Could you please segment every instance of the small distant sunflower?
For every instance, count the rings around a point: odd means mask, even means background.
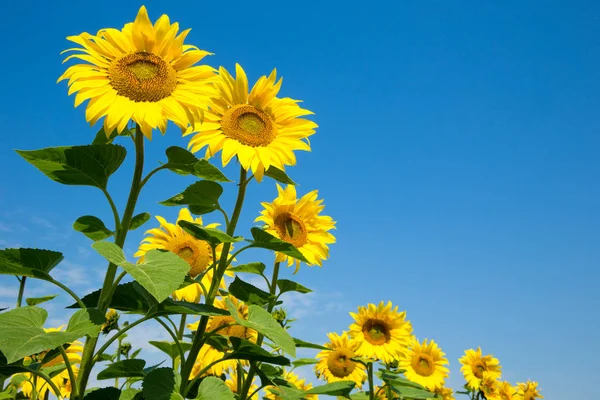
[[[266,202],[260,204],[265,208],[254,222],[264,222],[266,231],[274,236],[295,246],[308,261],[309,266],[316,265],[321,266],[323,260],[328,258],[329,251],[328,244],[335,243],[335,237],[327,231],[335,228],[335,223],[330,216],[319,215],[324,208],[323,200],[317,200],[318,191],[309,192],[301,198],[297,200],[296,191],[294,185],[289,185],[284,189],[277,183],[278,197],[270,203]],[[281,253],[276,253],[276,262],[287,261],[288,267],[295,263],[297,272],[300,265],[300,261]]]
[[[461,370],[467,382],[467,386],[474,390],[478,390],[480,386],[480,382],[483,377],[483,372],[488,372],[493,379],[499,379],[501,375],[501,367],[499,364],[499,360],[491,355],[483,356],[480,346],[477,350],[471,349],[465,351],[465,355],[458,360],[462,365]]]
[[[434,393],[440,396],[441,400],[455,400],[454,393],[452,389],[450,388],[441,387],[437,387],[436,389],[435,387]]]
[[[373,393],[374,391],[375,400],[388,400],[385,387],[375,386],[374,385]]]
[[[66,38],[82,47],[67,49],[79,53],[68,56],[65,61],[75,58],[87,62],[70,66],[58,81],[68,79],[69,95],[76,92],[75,107],[89,99],[86,110],[86,120],[93,125],[104,116],[104,130],[108,136],[114,129],[123,131],[131,119],[139,125],[144,135],[151,139],[152,128],[158,128],[164,134],[169,119],[183,130],[191,123],[199,122],[210,96],[214,90],[212,86],[216,71],[207,65],[193,66],[209,53],[194,46],[182,44],[190,30],[186,30],[177,35],[179,28],[177,23],[171,24],[168,15],[162,15],[153,26],[150,20],[146,8],[142,5],[134,22],[126,24],[122,29],[102,29],[95,35],[84,33]]]
[[[501,381],[498,386],[498,390],[499,398],[502,400],[513,400],[515,396],[516,391],[514,387],[508,382],[506,381]]]
[[[538,382],[532,381],[528,381],[525,383],[517,383],[517,390],[515,398],[519,399],[528,400],[534,400],[539,398],[543,398],[538,387]]]
[[[303,391],[307,391],[312,389],[312,384],[308,383],[307,384],[305,379],[300,379],[295,373],[290,371],[285,374],[284,378],[288,383],[291,386]],[[276,386],[267,386],[265,389],[265,398],[271,400],[283,400],[283,398],[274,393],[270,392],[269,388],[276,391],[278,390]],[[312,394],[308,394],[303,397],[304,400],[318,400],[318,395]]]
[[[262,76],[249,92],[246,74],[240,65],[236,63],[236,79],[222,66],[219,70],[219,78],[216,82],[217,95],[211,98],[209,111],[205,112],[205,119],[188,130],[184,135],[195,134],[188,143],[193,153],[207,146],[205,158],[214,157],[221,150],[222,162],[225,167],[235,155],[238,159],[245,170],[252,170],[257,180],[261,181],[265,170],[272,166],[284,171],[285,165],[295,165],[296,161],[294,150],[310,150],[307,138],[314,133],[317,126],[314,122],[300,117],[313,113],[298,106],[299,101],[288,98],[276,98],[281,86],[282,80],[277,81],[275,69],[268,77]]]
[[[399,360],[398,368],[406,371],[405,375],[408,380],[419,384],[432,391],[437,387],[442,387],[445,379],[448,375],[449,371],[444,365],[448,364],[448,361],[438,345],[432,340],[428,342],[426,338],[421,344],[416,338],[413,338],[410,348],[405,352],[405,356]]]
[[[163,217],[157,216],[156,217],[160,224],[160,228],[154,228],[144,232],[148,236],[143,240],[134,256],[139,257],[141,261],[146,252],[152,249],[160,249],[170,251],[178,255],[191,265],[190,276],[194,277],[203,272],[213,263],[213,257],[212,250],[208,242],[197,239],[186,232],[183,228],[176,224],[169,223]],[[187,208],[181,208],[177,221],[187,221],[202,225],[202,217],[194,219]],[[217,259],[220,257],[222,245],[216,247],[216,253]],[[218,226],[218,224],[207,224],[205,228],[213,228]]]
[[[237,369],[233,369],[230,373],[229,376],[225,382],[231,391],[235,394],[239,394]],[[253,381],[249,389],[248,394],[254,393],[259,387],[254,383],[254,377]],[[256,393],[248,399],[255,400],[259,400],[258,393]]]
[[[367,377],[364,366],[351,360],[355,356],[355,351],[359,344],[351,339],[345,331],[340,335],[333,333],[329,333],[328,336],[330,342],[324,345],[330,349],[319,352],[316,357],[319,361],[315,367],[317,377],[325,379],[328,383],[351,380],[355,382],[357,388],[361,388]]]
[[[482,377],[480,384],[479,390],[484,393],[486,400],[501,400],[499,389],[499,382],[494,374],[486,371],[487,372],[483,372]]]
[[[236,324],[234,318],[231,316],[212,316],[209,320],[207,331],[212,331],[219,328],[218,334],[225,336],[232,336],[251,341],[251,342],[256,343],[258,334],[255,330]],[[239,317],[246,319],[248,318],[248,306],[243,302],[232,296],[228,296],[223,298],[215,300],[213,306],[221,309],[228,310],[225,301],[228,298],[236,307]],[[222,327],[231,324],[233,325],[223,328]]]
[[[392,303],[388,302],[386,306],[383,301],[377,306],[370,304],[366,307],[358,306],[358,313],[349,313],[355,321],[350,327],[350,332],[351,337],[360,343],[356,350],[357,355],[382,360],[384,363],[389,364],[401,357],[405,352],[411,338],[412,327],[410,322],[405,320],[406,312],[398,312],[398,307],[392,308]]]

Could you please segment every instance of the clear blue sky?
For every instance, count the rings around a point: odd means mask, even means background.
[[[546,400],[584,398],[590,391],[584,385],[600,380],[596,359],[600,356],[597,283],[600,277],[600,161],[600,3],[592,1],[512,1],[492,2],[426,0],[377,2],[220,2],[198,1],[145,2],[153,21],[165,12],[183,28],[193,28],[186,42],[216,53],[207,62],[231,68],[239,61],[252,80],[276,67],[284,77],[282,95],[304,100],[320,127],[312,140],[313,153],[298,154],[298,166],[287,171],[299,184],[299,194],[318,188],[330,214],[338,221],[337,240],[323,268],[303,268],[295,278],[316,292],[290,305],[292,313],[301,317],[295,333],[309,341],[325,341],[325,332],[348,329],[350,311],[363,304],[389,299],[406,310],[418,336],[436,339],[451,361],[450,386],[463,384],[457,360],[466,348],[481,346],[499,358],[509,381],[539,380]],[[65,252],[68,261],[58,271],[82,293],[99,287],[104,264],[92,251],[86,238],[71,230],[70,225],[80,215],[95,214],[111,221],[100,192],[91,188],[67,187],[50,181],[20,159],[12,150],[90,143],[96,131],[85,124],[83,108],[74,109],[65,84],[54,83],[64,70],[60,51],[71,46],[64,37],[132,22],[141,2],[107,0],[100,2],[9,2],[3,5],[4,20],[0,28],[2,90],[1,125],[0,245],[41,247]],[[138,210],[175,218],[177,210],[155,204],[183,189],[192,180],[164,174],[145,192]],[[259,204],[276,196],[273,182],[251,187],[239,232],[247,232],[260,208]],[[165,147],[185,144],[177,128],[171,126],[164,138],[157,134],[149,147],[149,161],[162,160]],[[113,178],[110,187],[122,205],[128,192],[131,160]],[[0,305],[13,305],[15,278],[0,277]],[[143,233],[135,231],[127,244],[131,256]],[[41,287],[32,285],[31,295],[39,294]],[[63,300],[54,300],[54,313]]]

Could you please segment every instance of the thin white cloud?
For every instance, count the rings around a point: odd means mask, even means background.
[[[42,217],[36,216],[31,216],[29,220],[30,220],[31,223],[50,229],[56,229],[56,226],[53,224],[48,220]]]
[[[7,232],[12,232],[12,228],[6,224],[2,222],[0,222],[0,231]]]

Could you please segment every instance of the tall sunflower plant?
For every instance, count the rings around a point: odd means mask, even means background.
[[[278,96],[283,82],[274,70],[250,85],[243,68],[236,64],[234,72],[201,64],[211,53],[184,42],[190,30],[183,31],[164,14],[153,23],[142,5],[134,21],[118,29],[109,28],[66,38],[75,45],[66,51],[69,65],[58,81],[65,81],[77,107],[85,103],[86,122],[103,124],[91,144],[16,151],[19,155],[53,181],[66,185],[89,186],[99,189],[114,217],[110,224],[91,214],[78,218],[72,227],[92,241],[92,248],[107,261],[105,276],[96,291],[82,296],[60,281],[53,270],[64,258],[59,251],[15,247],[0,250],[0,273],[15,276],[19,282],[16,307],[0,312],[0,399],[150,400],[169,399],[229,400],[264,399],[300,400],[331,396],[352,399],[453,399],[453,392],[444,385],[448,372],[446,356],[433,340],[417,341],[404,311],[383,302],[359,308],[346,332],[328,334],[324,346],[291,337],[293,319],[287,318],[281,295],[288,292],[309,293],[310,289],[294,281],[278,277],[282,267],[321,266],[328,257],[336,222],[323,213],[324,205],[316,190],[300,195],[284,170],[296,164],[296,151],[310,151],[309,139],[318,126],[306,116],[313,114],[292,98]],[[513,387],[500,380],[498,360],[470,349],[461,360],[471,399],[540,399],[536,381]],[[160,203],[178,209],[178,219],[170,221],[135,210],[148,181],[170,173],[195,177],[196,182]],[[38,305],[57,296],[24,299],[27,282],[34,278],[58,287],[73,300],[68,325],[46,328],[48,312]],[[159,324],[171,340],[148,342],[164,353],[168,362],[147,367],[141,348],[134,349],[127,336],[130,329],[149,323]],[[172,146],[165,149],[166,161],[150,171],[145,152],[156,129],[165,135],[169,121],[180,128],[182,136],[189,139],[188,149]],[[128,153],[122,143],[131,140],[133,144],[131,188],[126,203],[119,208],[108,189],[108,180],[123,164]],[[273,201],[261,203],[262,211],[254,217],[256,225],[245,236],[236,231],[248,190],[266,189],[278,192]],[[256,248],[273,253],[273,265],[237,262],[246,250]],[[133,255],[124,254],[128,233],[146,224],[145,236]],[[233,182],[211,161],[219,158],[223,167],[231,163],[239,165],[239,175]],[[232,211],[223,208],[220,200],[225,188],[237,195]],[[298,368],[309,366],[323,383],[314,385]],[[315,358],[295,358],[298,347],[315,351]],[[249,282],[251,274],[264,281],[262,289]],[[90,387],[90,378],[107,383],[104,388]]]

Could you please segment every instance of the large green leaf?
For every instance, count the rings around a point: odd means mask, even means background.
[[[198,159],[190,152],[180,147],[172,146],[165,151],[169,162],[163,166],[181,175],[192,175],[211,181],[230,182],[217,167],[214,166],[204,159]]]
[[[94,145],[63,147],[55,147],[29,151],[17,150],[17,153],[51,179],[60,183],[71,185],[82,185],[93,186],[103,189],[107,187],[108,179],[121,165],[126,155],[126,150],[122,146],[110,144]]]
[[[135,400],[137,395],[137,398],[141,400],[143,398],[142,395],[141,390],[133,388],[129,388],[122,391],[118,400]]]
[[[235,400],[234,395],[226,384],[221,379],[214,377],[205,377],[202,381],[198,389],[196,400]]]
[[[275,167],[271,166],[265,171],[265,176],[271,177],[272,178],[279,182],[283,183],[284,184],[296,185],[296,183],[283,171]]]
[[[84,397],[84,400],[120,400],[121,392],[118,388],[112,387],[108,387],[104,388],[98,389],[93,389],[87,392]]]
[[[302,339],[293,338],[294,343],[297,348],[308,348],[320,350],[330,350],[330,349],[326,347],[321,345],[308,342],[301,340]]]
[[[273,317],[271,314],[262,308],[256,305],[250,305],[248,311],[248,316],[247,320],[240,317],[234,305],[229,298],[225,300],[229,311],[238,324],[253,329],[269,338],[274,343],[282,349],[286,353],[295,358],[296,352],[296,348],[292,338]]]
[[[262,229],[256,227],[252,227],[251,232],[254,240],[251,243],[251,247],[265,248],[266,249],[276,251],[297,259],[301,261],[308,262],[306,259],[298,249],[290,243],[281,240],[270,234]]]
[[[73,229],[84,234],[85,236],[94,241],[103,240],[115,234],[111,230],[106,227],[102,220],[94,216],[87,215],[78,218],[73,224]]]
[[[435,398],[435,394],[430,392],[426,390],[422,390],[406,386],[400,386],[390,385],[393,391],[398,394],[404,398],[408,398],[416,400],[426,400]]]
[[[34,306],[51,300],[57,297],[59,295],[51,295],[47,296],[32,298],[26,298],[26,304],[30,306]]]
[[[141,377],[145,376],[144,369],[146,361],[141,359],[127,359],[115,362],[111,364],[105,369],[98,373],[97,379],[101,380],[114,378],[129,377]]]
[[[172,206],[189,205],[191,211],[191,206],[205,207],[208,211],[208,209],[216,210],[219,206],[219,199],[224,189],[217,183],[211,181],[203,180],[204,181],[199,181],[187,187],[183,192],[172,197],[159,203],[166,206]]]
[[[178,223],[184,230],[197,239],[203,240],[208,242],[214,247],[221,243],[236,243],[244,239],[241,237],[232,237],[228,235],[224,232],[218,229],[214,228],[206,228],[199,224],[194,223],[186,221],[179,221]]]
[[[347,397],[357,384],[353,381],[340,381],[331,383],[314,387],[306,391],[307,394],[322,394],[332,396],[342,396]]]
[[[285,357],[271,353],[261,347],[246,340],[241,339],[237,337],[230,337],[229,340],[231,341],[233,348],[233,352],[227,354],[226,359],[236,359],[269,363],[272,364],[286,366],[290,365],[290,360]]]
[[[152,345],[162,351],[168,355],[173,359],[180,356],[179,350],[177,345],[175,342],[163,341],[149,341],[148,343]],[[179,342],[184,352],[187,352],[191,347],[191,343],[185,342]]]
[[[63,258],[62,253],[48,250],[23,248],[15,249],[12,248],[0,250],[0,274],[4,274],[33,277],[46,280],[51,280],[49,273]]]
[[[312,292],[312,290],[305,287],[293,281],[285,279],[279,279],[277,282],[277,286],[279,287],[280,291],[280,293],[283,293],[291,291],[295,291],[303,294]]]
[[[249,305],[251,304],[264,305],[268,304],[272,300],[274,296],[253,285],[242,280],[236,276],[233,282],[230,284],[228,289],[231,294],[238,299]]]
[[[276,387],[270,387],[266,388],[267,391],[276,395],[278,399],[285,400],[305,400],[306,396],[305,392],[301,390],[294,386],[287,386],[281,385]]]
[[[181,381],[180,377],[172,368],[157,368],[145,376],[142,385],[142,390],[145,400],[185,400],[178,392]]]
[[[232,272],[238,273],[242,272],[255,274],[259,275],[263,275],[263,273],[266,268],[265,264],[260,262],[254,262],[252,263],[244,264],[229,268],[228,270]]]
[[[104,315],[95,309],[84,309],[77,311],[71,318],[65,332],[44,332],[43,325],[48,315],[46,310],[37,307],[25,306],[0,314],[0,349],[6,357],[8,364],[27,356],[55,348],[65,343],[69,343],[87,335],[94,337],[98,335],[101,327],[105,320]]]
[[[127,261],[121,248],[114,243],[106,242],[95,242],[92,246],[96,251],[112,263],[121,267],[128,273],[153,296],[160,302],[166,299],[184,280],[190,270],[190,266],[187,262],[177,255],[173,253],[154,249],[147,252],[142,263],[134,264]]]
[[[313,365],[319,362],[319,360],[312,358],[300,358],[293,361],[292,360],[292,365],[294,365],[294,367],[298,367],[308,365]]]
[[[150,309],[150,312],[154,312],[158,314],[168,315],[181,314],[215,316],[230,315],[227,311],[216,307],[203,304],[192,303],[184,301],[176,301],[169,298],[158,305]]]

